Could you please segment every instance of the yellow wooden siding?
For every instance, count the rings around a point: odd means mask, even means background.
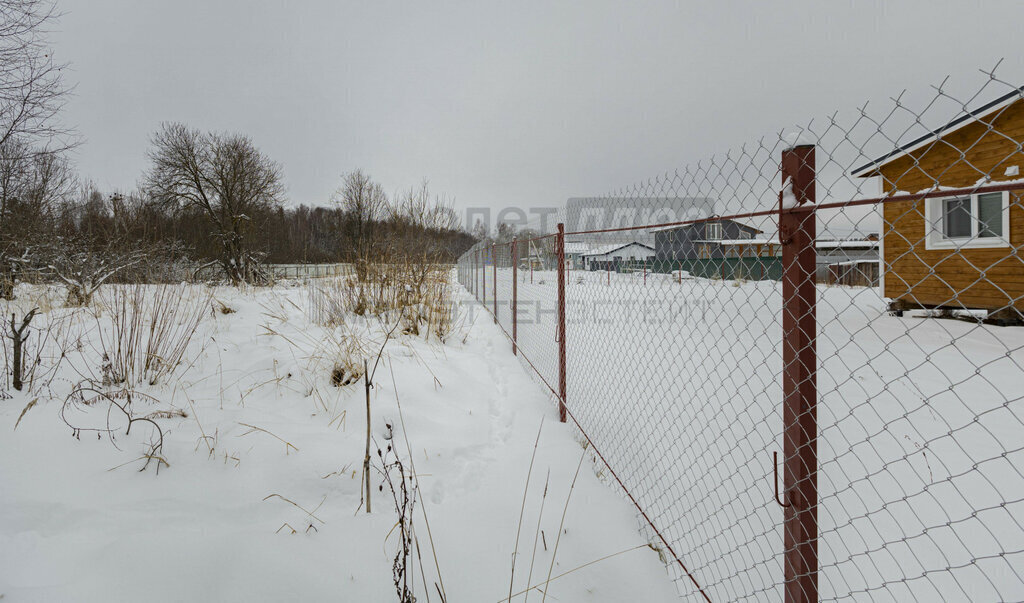
[[[886,203],[883,209],[883,236],[885,267],[885,296],[920,305],[996,309],[1011,305],[1024,310],[1024,262],[1019,251],[1024,238],[1024,188],[1010,193],[1009,247],[981,249],[926,250],[925,201]],[[1003,176],[1007,167],[1017,165],[1024,173],[1024,153],[1020,152],[1020,141],[1024,141],[1024,102],[1018,101],[1003,110],[954,132],[940,140],[882,166],[878,171],[883,177],[885,192],[899,191],[916,192],[938,185],[950,187],[971,187],[987,174],[992,175],[993,183],[1017,177]]]

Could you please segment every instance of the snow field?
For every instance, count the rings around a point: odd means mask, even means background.
[[[876,289],[819,286],[818,387],[821,599],[826,600],[1020,600],[1024,594],[1024,528],[1018,518],[1024,511],[1024,453],[1018,443],[1024,431],[1024,330],[913,316],[891,317]],[[782,509],[774,502],[772,451],[781,451],[781,284],[674,278],[661,274],[613,274],[570,271],[567,276],[567,393],[569,410],[713,600],[776,600],[782,598]],[[520,350],[548,385],[558,387],[554,312],[533,312],[532,307],[556,307],[557,274],[534,272],[532,285],[521,271],[518,286]],[[502,303],[511,297],[511,269],[498,269],[499,322],[511,333],[511,314]],[[670,564],[680,590],[693,596],[691,580]]]
[[[178,409],[187,415],[156,419],[165,434],[162,455],[170,465],[138,472],[155,430],[137,422],[126,436],[122,419],[112,414],[115,437],[81,430],[76,438],[60,417],[63,400],[75,383],[102,375],[99,336],[110,323],[101,311],[52,308],[41,317],[48,321],[66,317],[71,346],[51,384],[0,401],[0,486],[0,593],[9,601],[209,600],[234,601],[324,600],[395,601],[391,564],[398,546],[387,485],[374,493],[372,515],[360,511],[360,473],[365,442],[365,402],[362,382],[337,389],[328,383],[343,337],[357,335],[364,347],[376,351],[383,339],[383,327],[375,320],[352,319],[345,327],[326,328],[309,322],[306,288],[285,286],[271,289],[181,288],[181,296],[212,296],[215,301],[189,345],[183,363],[165,379],[139,385],[133,409],[141,414]],[[547,578],[556,539],[559,545],[552,576],[621,552],[551,582],[550,596],[560,601],[674,600],[676,592],[657,554],[637,531],[631,507],[610,488],[586,458],[566,508],[566,498],[584,450],[569,428],[560,424],[548,396],[516,362],[501,332],[476,312],[464,298],[462,328],[444,343],[404,335],[388,343],[371,390],[374,446],[394,445],[408,461],[407,436],[448,601],[497,601],[507,596],[520,509],[538,428],[544,421],[528,490],[513,591],[525,589],[535,535],[540,535],[530,584]],[[414,588],[419,601],[436,600],[437,571],[420,510],[415,511],[415,530],[421,546],[422,566],[415,564]],[[106,407],[76,405],[66,416],[77,425],[106,426]],[[373,488],[382,485],[380,473],[373,472]],[[558,534],[564,508],[564,531]]]

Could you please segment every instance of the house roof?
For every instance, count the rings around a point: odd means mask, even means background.
[[[580,242],[565,242],[564,245],[565,253],[585,254],[588,251],[589,247],[586,243]]]
[[[634,241],[629,243],[622,244],[618,243],[601,246],[593,249],[589,252],[583,254],[584,257],[588,257],[605,255],[626,247],[633,245],[637,245],[645,248],[653,252],[654,248],[648,245]]]
[[[894,160],[904,156],[964,127],[1008,106],[1024,97],[1024,85],[984,105],[966,113],[935,130],[918,138],[855,169],[851,172],[851,176],[858,177],[866,177],[873,176],[878,168]]]

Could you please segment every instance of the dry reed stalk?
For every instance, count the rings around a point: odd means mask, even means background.
[[[527,475],[526,483],[524,489],[513,554],[510,580],[509,595],[508,600],[511,601],[512,593],[514,586],[515,564],[518,553],[518,549],[523,519],[530,481],[544,421],[542,417],[533,449]]]
[[[134,384],[144,382],[152,385],[171,374],[182,363],[189,345],[206,315],[206,309],[210,307],[210,291],[202,292],[198,295],[188,295],[180,286],[162,285],[150,286],[137,284],[126,286],[113,286],[105,288],[100,297],[102,310],[97,315],[102,353],[104,361],[102,380],[107,385],[123,383]],[[102,328],[101,317],[105,314],[110,319],[110,330]]]
[[[542,598],[542,602],[546,600],[548,592],[548,586],[552,579],[553,568],[557,557],[557,553],[560,540],[564,527],[564,523],[568,508],[583,461],[586,457],[587,449],[584,448],[568,493],[564,507],[554,548],[552,552],[552,557],[547,578],[544,588],[544,594]]]

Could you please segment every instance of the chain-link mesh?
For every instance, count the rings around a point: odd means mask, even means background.
[[[496,314],[496,321],[509,338],[515,337],[517,347],[530,351],[519,355],[520,359],[541,378],[546,388],[558,395],[558,367],[556,317],[557,307],[557,261],[555,253],[555,237],[551,235],[500,243],[486,241],[476,244],[460,258],[458,265],[460,283],[476,296],[492,318]],[[497,301],[494,296],[493,291],[497,291]]]
[[[654,543],[664,550],[682,594],[710,600],[848,599],[904,601],[1024,599],[1024,261],[1020,252],[1023,241],[1024,91],[991,73],[967,95],[941,85],[926,97],[894,99],[889,107],[814,121],[623,191],[565,208],[566,233],[534,240],[481,244],[459,259],[459,279],[492,311],[496,292],[499,323],[556,398],[563,395],[569,415],[639,511]],[[560,345],[564,345],[565,391],[559,385]],[[556,327],[559,304],[565,304],[565,333]],[[558,270],[565,277],[565,297],[558,296]],[[601,216],[630,216],[623,222],[592,220]]]

